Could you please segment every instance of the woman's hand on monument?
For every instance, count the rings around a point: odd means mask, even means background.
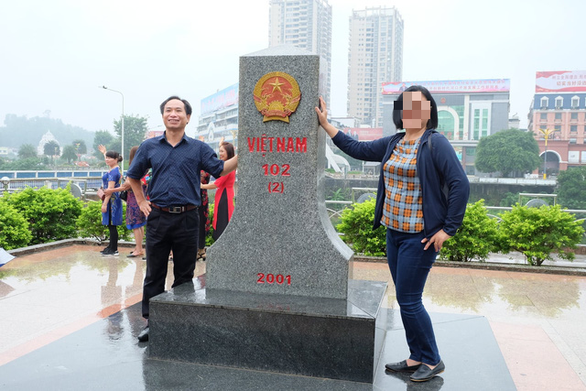
[[[325,100],[320,95],[319,102],[319,107],[314,107],[318,117],[319,122],[323,129],[327,132],[330,137],[334,137],[338,131],[335,127],[330,124],[327,118],[327,106]]]

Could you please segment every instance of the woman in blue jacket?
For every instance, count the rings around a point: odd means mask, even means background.
[[[381,162],[381,170],[376,200],[374,229],[383,224],[387,229],[387,256],[410,352],[409,358],[400,362],[386,364],[386,370],[397,372],[413,372],[410,379],[414,381],[426,381],[443,372],[445,367],[439,354],[430,317],[423,305],[422,296],[427,276],[445,240],[455,235],[463,220],[469,193],[469,183],[452,146],[446,138],[434,130],[438,124],[437,106],[429,91],[421,86],[411,86],[402,93],[395,103],[393,117],[396,128],[406,130],[391,136],[368,142],[359,142],[339,131],[328,122],[325,101],[320,97],[320,108],[316,107],[320,124],[338,147],[347,154],[360,160]]]

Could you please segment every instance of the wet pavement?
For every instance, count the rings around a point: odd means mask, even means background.
[[[415,384],[402,377],[392,377],[381,371],[376,372],[374,385],[181,363],[148,360],[147,344],[137,343],[136,336],[145,324],[139,310],[145,266],[145,261],[125,257],[132,249],[121,248],[119,257],[102,257],[99,246],[71,245],[56,249],[19,256],[0,269],[0,390],[52,389],[212,389],[216,390],[247,389],[287,389],[335,390],[402,389],[438,390],[463,389],[457,379],[462,372],[477,372],[479,381],[484,370],[494,370],[503,375],[503,385],[508,375],[517,390],[586,390],[586,277],[551,274],[439,267],[433,268],[424,293],[424,302],[434,321],[439,346],[448,369],[441,376],[428,383]],[[388,281],[389,273],[385,263],[354,262],[354,279]],[[387,337],[394,347],[383,354],[389,360],[402,360],[407,353],[398,321]],[[397,305],[389,288],[388,300],[389,314],[398,318]],[[205,274],[205,263],[197,262],[196,275]],[[470,384],[471,389],[481,389],[479,385]]]

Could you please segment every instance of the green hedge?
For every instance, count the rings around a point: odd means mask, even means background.
[[[512,210],[502,213],[500,223],[488,216],[483,199],[473,204],[468,205],[462,225],[455,236],[445,242],[439,256],[441,260],[460,261],[464,262],[474,260],[485,261],[491,252],[505,252],[518,251],[525,255],[528,264],[538,266],[546,260],[553,260],[551,254],[556,253],[560,258],[571,260],[575,257],[573,251],[583,238],[584,230],[580,222],[576,222],[574,215],[562,210],[560,206],[544,206],[537,208],[515,205]],[[360,204],[355,204],[343,211],[340,224],[335,228],[343,234],[342,239],[353,248],[355,252],[375,256],[386,256],[386,228],[380,227],[373,231],[372,224],[374,218],[375,200],[371,199]]]
[[[20,213],[28,222],[32,237],[30,244],[37,244],[75,237],[77,236],[77,229],[75,223],[82,210],[82,203],[70,193],[70,186],[64,189],[50,189],[45,187],[37,189],[27,188],[19,192],[7,195],[3,201],[6,202]]]
[[[7,202],[0,201],[0,247],[6,250],[27,246],[32,239],[32,235],[29,229],[29,224],[25,218],[14,208]]]

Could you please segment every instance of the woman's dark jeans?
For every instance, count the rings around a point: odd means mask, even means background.
[[[440,358],[430,317],[423,305],[422,300],[423,290],[430,270],[436,258],[437,253],[432,245],[424,252],[425,244],[420,241],[425,237],[423,233],[405,233],[393,230],[387,228],[387,257],[390,270],[396,288],[396,298],[399,304],[402,321],[405,329],[407,341],[410,351],[410,359],[432,365],[439,364]]]

